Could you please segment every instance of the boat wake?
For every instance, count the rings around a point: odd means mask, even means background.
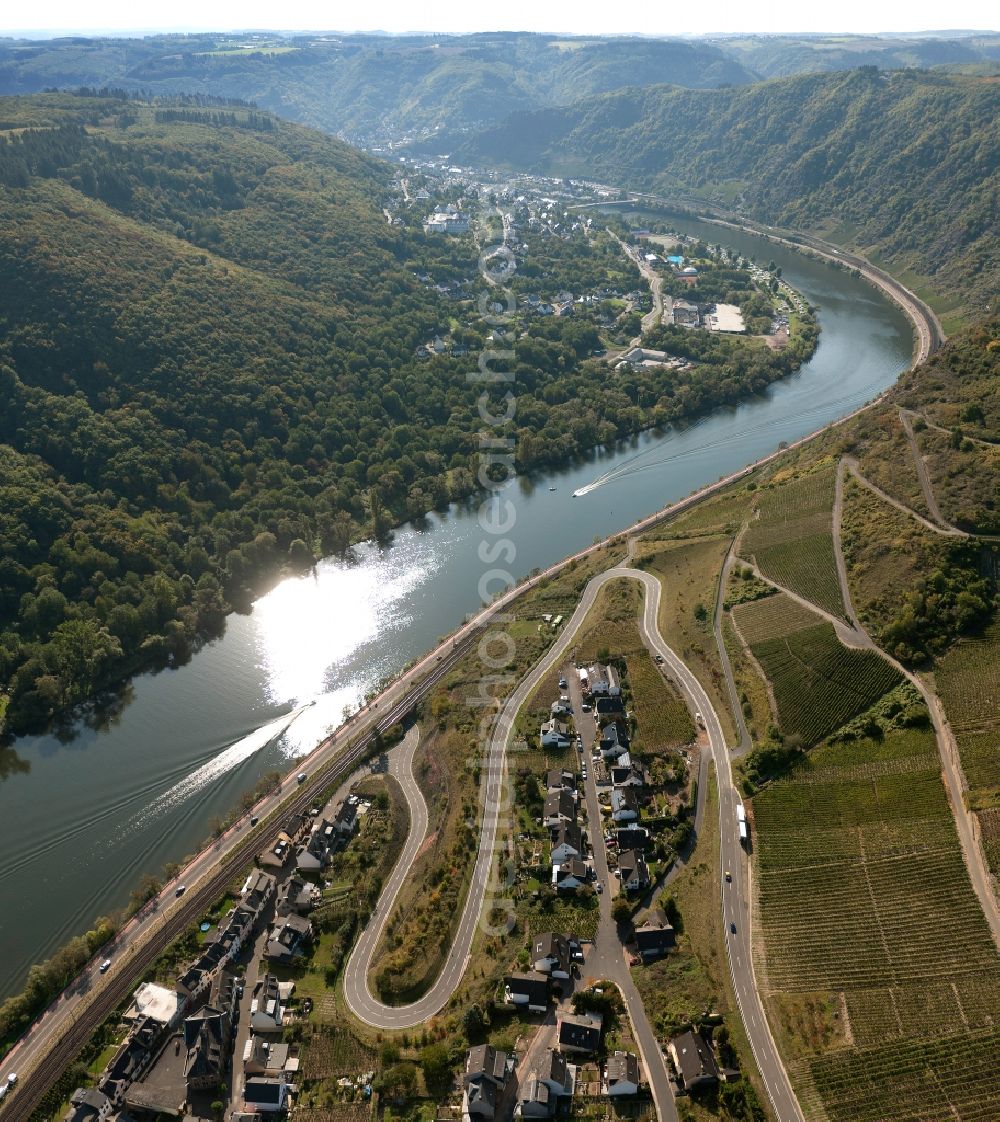
[[[710,441],[705,441],[680,450],[669,451],[671,440],[640,452],[586,484],[573,491],[572,498],[580,498],[619,479],[644,472],[659,469],[673,462],[697,455],[732,442],[762,434],[775,427],[785,425],[785,419],[779,418],[771,421],[737,430]],[[864,387],[859,391],[799,412],[798,417],[807,417],[813,414],[828,414],[832,407],[842,407],[848,412],[870,398],[872,387]],[[697,428],[697,424],[683,431],[687,435]]]
[[[201,765],[175,785],[160,795],[143,813],[144,818],[158,816],[194,795],[222,776],[267,746],[284,733],[301,714],[316,703],[312,700],[296,707],[290,712],[262,726],[234,743]]]

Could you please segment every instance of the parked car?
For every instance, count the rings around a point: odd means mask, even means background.
[[[182,896],[186,892],[186,887],[184,884],[180,884],[175,891],[175,896],[178,897]]]
[[[558,682],[559,689],[565,689],[567,686],[567,681],[565,677],[561,677]]]
[[[112,964],[111,959],[106,959],[100,964],[99,971],[101,974],[105,974],[110,968]]]
[[[10,1072],[7,1077],[7,1083],[11,1088],[16,1084],[18,1080],[18,1076],[16,1072]]]
[[[249,823],[251,827],[256,827],[259,821],[259,816],[251,816]]]
[[[655,654],[655,661],[661,665],[664,661],[664,657],[660,654]]]
[[[591,707],[590,703],[584,702],[581,706],[581,710],[584,712],[590,712],[592,707]]]
[[[307,777],[307,773],[303,772],[299,772],[297,778],[297,782],[300,784],[304,783]]]
[[[586,766],[587,765],[583,765],[582,770],[582,777],[585,781],[588,777],[588,770]]]

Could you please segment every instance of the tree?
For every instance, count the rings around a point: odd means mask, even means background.
[[[618,924],[626,924],[632,919],[632,909],[624,895],[619,895],[612,906],[611,912],[614,919]]]
[[[485,1024],[482,1012],[478,1004],[473,1004],[463,1013],[462,1024],[463,1031],[470,1043],[477,1041],[484,1030]]]
[[[450,1077],[451,1065],[448,1049],[441,1043],[435,1043],[422,1048],[420,1055],[420,1062],[428,1089],[443,1090]]]

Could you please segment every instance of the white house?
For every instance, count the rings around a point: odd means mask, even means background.
[[[563,823],[554,830],[552,847],[550,860],[553,865],[557,864],[562,865],[570,859],[582,857],[583,853],[582,831],[578,825],[571,823]]]
[[[521,1010],[543,1013],[548,1009],[548,979],[545,975],[535,972],[508,976],[504,981],[503,999],[505,1004]]]
[[[553,718],[541,725],[539,735],[541,747],[564,748],[569,747],[570,743],[567,726]]]
[[[590,869],[580,858],[572,858],[562,864],[554,864],[552,870],[552,884],[556,891],[567,891],[574,890],[590,882]]]
[[[637,891],[648,887],[650,880],[647,866],[643,855],[640,851],[630,850],[619,854],[619,870],[622,889],[628,891]]]
[[[630,822],[638,819],[638,803],[633,787],[623,787],[613,789],[611,795],[612,816],[615,822]]]
[[[250,1027],[256,1031],[272,1032],[281,1030],[286,1005],[282,998],[280,985],[276,977],[266,974],[257,981],[254,987],[250,1010]]]
[[[531,952],[531,959],[534,971],[545,974],[554,979],[568,979],[571,975],[572,958],[568,941],[562,934],[547,932],[534,937]]]
[[[543,823],[546,827],[553,828],[565,823],[571,823],[576,821],[576,803],[574,797],[568,790],[560,789],[547,795],[544,805],[543,816]]]

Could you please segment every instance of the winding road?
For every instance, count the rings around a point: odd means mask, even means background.
[[[518,713],[546,675],[563,661],[604,584],[619,579],[638,580],[645,592],[640,628],[644,641],[669,667],[690,708],[702,714],[718,776],[720,825],[721,901],[731,976],[736,998],[764,1085],[780,1122],[801,1122],[802,1115],[773,1039],[756,986],[751,949],[749,862],[740,844],[736,813],[739,797],[733,782],[723,727],[702,685],[660,634],[658,622],[661,586],[651,574],[624,566],[615,566],[593,577],[586,586],[577,607],[552,647],[533,667],[504,704],[489,740],[483,778],[484,811],[480,845],[460,924],[443,969],[431,990],[419,1001],[400,1007],[387,1006],[371,994],[367,970],[380,934],[417,850],[411,837],[378,906],[375,916],[348,962],[345,973],[344,993],[350,1010],[371,1027],[400,1030],[421,1024],[442,1009],[458,986],[470,956],[477,924],[487,902],[486,891],[496,864],[498,831],[507,823],[507,809],[502,799],[506,757]],[[630,978],[622,978],[621,985],[661,1122],[670,1122],[677,1117],[663,1056]],[[419,821],[419,805],[410,803],[414,822]],[[600,840],[593,847],[604,853]],[[721,874],[728,869],[731,883]],[[620,945],[609,953],[620,954]]]
[[[20,1075],[16,1091],[3,1102],[3,1122],[27,1120],[40,1099],[109,1012],[128,994],[135,978],[187,924],[193,921],[223,890],[236,871],[248,865],[281,815],[307,808],[333,778],[361,762],[372,749],[372,736],[404,717],[466,650],[492,618],[528,589],[620,538],[617,534],[567,558],[514,587],[478,613],[393,682],[387,690],[320,745],[307,759],[307,782],[298,786],[294,773],[284,779],[278,792],[253,809],[262,822],[251,830],[244,819],[207,848],[180,874],[187,894],[177,899],[175,880],[88,963],[70,986],[39,1016],[5,1058],[5,1065]],[[740,922],[728,948],[738,997],[752,1045],[780,1119],[800,1117],[753,989],[747,925]],[[720,777],[720,811],[723,821],[723,859],[741,857],[735,830],[735,798],[720,725],[702,689],[665,644],[656,647],[673,667],[691,702],[705,717]],[[812,248],[860,265],[872,281],[890,293],[916,325],[919,339],[918,360],[934,350],[943,336],[935,317],[913,294],[869,264],[826,246]],[[633,525],[626,533],[637,534],[679,513],[786,454],[789,449],[779,449]],[[737,860],[730,860],[734,883],[725,889],[723,904],[729,915],[749,914]],[[484,817],[483,868],[490,869],[496,832],[496,811]],[[838,426],[883,400],[884,395],[789,445],[791,450]],[[486,805],[495,807],[503,768],[497,773],[487,770]],[[457,956],[445,966],[448,976],[460,977],[466,958]],[[366,981],[357,990],[359,1017],[370,999]],[[105,976],[98,973],[98,963],[110,952],[113,964]],[[644,582],[653,578],[624,568],[617,573]],[[443,1002],[452,991],[445,984],[430,991]],[[587,613],[583,601],[562,636]],[[509,733],[510,720],[501,715],[496,735]],[[470,938],[478,916],[477,911],[460,934]],[[592,582],[583,595],[592,597],[599,586]],[[368,1010],[376,1018],[383,1015],[375,1002]],[[562,637],[553,650],[564,651]]]

